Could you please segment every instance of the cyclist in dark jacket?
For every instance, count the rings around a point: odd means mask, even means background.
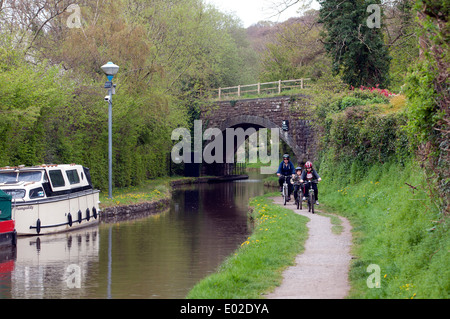
[[[284,176],[288,176],[287,180],[288,186],[288,200],[289,202],[293,187],[291,183],[290,182],[291,177],[295,176],[295,168],[293,164],[290,160],[290,158],[288,154],[284,154],[283,156],[283,160],[280,164],[277,173],[278,178],[279,176],[279,181],[280,191],[282,191],[282,187],[284,182]]]
[[[305,165],[302,173],[301,180],[305,182],[305,191],[303,201],[304,199],[305,201],[309,194],[310,182],[312,185],[313,190],[314,188],[315,200],[315,204],[319,206],[318,197],[318,189],[317,184],[310,181],[315,180],[321,181],[321,179],[317,172],[313,169],[313,165],[309,160]]]

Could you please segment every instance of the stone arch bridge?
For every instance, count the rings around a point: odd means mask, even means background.
[[[210,105],[202,108],[200,119],[202,120],[203,126],[203,130],[210,128],[218,128],[226,136],[225,132],[227,128],[242,128],[245,130],[249,128],[253,128],[257,131],[262,128],[275,129],[279,129],[279,136],[292,150],[298,162],[293,164],[296,165],[309,160],[316,160],[317,140],[311,114],[307,107],[309,100],[307,96],[302,95],[286,96],[267,98],[248,99],[227,101],[217,101]],[[224,164],[215,164],[203,165],[205,174],[214,175],[230,175],[232,171],[233,166],[226,163],[225,158],[231,155],[224,152]],[[232,152],[236,152],[239,145],[237,145]]]

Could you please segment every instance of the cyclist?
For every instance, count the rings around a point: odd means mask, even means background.
[[[301,167],[297,167],[295,168],[296,172],[295,176],[291,179],[291,182],[294,186],[294,199],[297,200],[298,193],[297,195],[297,193],[299,189],[303,185],[301,181],[302,169]],[[302,188],[304,194],[304,187],[303,189]]]
[[[291,177],[295,177],[295,170],[294,166],[290,160],[290,156],[288,154],[284,154],[283,156],[283,160],[280,164],[277,173],[278,178],[279,176],[279,181],[280,191],[282,191],[282,189],[284,181],[284,176],[288,176],[287,180],[286,180],[288,184],[288,197],[287,201],[291,200],[290,199],[290,196],[292,192],[293,187],[291,183],[290,182]]]
[[[305,190],[303,200],[306,200],[309,194],[310,183],[312,183],[312,187],[314,189],[315,199],[315,204],[319,206],[318,197],[318,188],[316,183],[313,183],[310,181],[317,179],[320,183],[321,179],[320,177],[317,173],[313,168],[313,164],[309,161],[305,163],[304,169],[301,176],[301,182],[305,181]]]

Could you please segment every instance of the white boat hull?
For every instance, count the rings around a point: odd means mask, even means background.
[[[41,235],[68,231],[98,224],[99,218],[99,190],[86,190],[66,195],[62,195],[51,197],[46,199],[29,202],[12,202],[12,213],[15,224],[17,235],[21,236],[28,235]]]

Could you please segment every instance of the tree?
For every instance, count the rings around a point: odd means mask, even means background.
[[[417,62],[419,56],[418,37],[415,21],[414,19],[416,14],[413,8],[415,0],[390,0],[388,1],[383,1],[383,10],[384,14],[381,26],[384,32],[386,45],[392,58],[390,66],[390,86],[391,90],[400,91],[402,86],[405,82],[405,78],[407,74],[409,66]]]
[[[177,127],[189,127],[189,114],[194,118],[201,91],[222,84],[234,85],[244,78],[248,81],[254,74],[246,72],[245,64],[253,58],[243,29],[234,17],[223,14],[199,0],[154,1],[142,0],[22,0],[0,0],[0,79],[4,84],[0,88],[0,165],[76,162],[91,168],[92,179],[96,187],[102,188],[107,186],[107,104],[103,101],[105,76],[99,67],[108,61],[113,61],[120,66],[120,72],[114,79],[117,89],[114,99],[113,123],[113,172],[115,186],[137,185],[144,179],[165,175],[171,147],[171,131]],[[71,28],[68,22],[72,15],[68,7],[74,3],[79,4],[77,8],[81,23]]]
[[[53,29],[55,25],[54,21],[59,19],[67,10],[70,6],[78,2],[75,0],[4,0],[0,2],[0,24],[2,28],[2,34],[8,34],[15,36],[16,47],[22,47],[26,52],[34,48],[36,42],[44,35]]]
[[[450,211],[450,114],[449,71],[450,67],[449,46],[450,29],[449,24],[449,8],[447,0],[417,0],[415,9],[419,18],[419,24],[420,48],[421,52],[420,61],[411,67],[405,83],[405,92],[408,99],[408,123],[407,128],[413,142],[413,146],[417,151],[422,164],[427,168],[427,173],[432,172],[437,179],[437,183],[439,187],[439,198],[442,202],[443,211],[448,215]]]
[[[320,78],[331,69],[331,64],[327,56],[323,45],[319,40],[320,27],[317,22],[318,11],[312,10],[305,13],[305,15],[299,18],[292,18],[278,26],[278,32],[275,39],[266,44],[267,49],[262,64],[262,68],[261,81],[272,81],[290,79],[296,79],[304,77],[310,77],[316,79]]]
[[[319,15],[319,22],[323,24],[325,30],[322,34],[326,50],[333,60],[333,70],[334,74],[340,74],[345,83],[349,85],[358,86],[363,85],[374,86],[378,84],[385,87],[388,83],[389,63],[390,59],[387,49],[383,41],[383,35],[381,29],[376,27],[370,28],[367,23],[367,19],[370,14],[366,12],[369,4],[380,4],[376,1],[342,0],[319,0],[321,7]]]

